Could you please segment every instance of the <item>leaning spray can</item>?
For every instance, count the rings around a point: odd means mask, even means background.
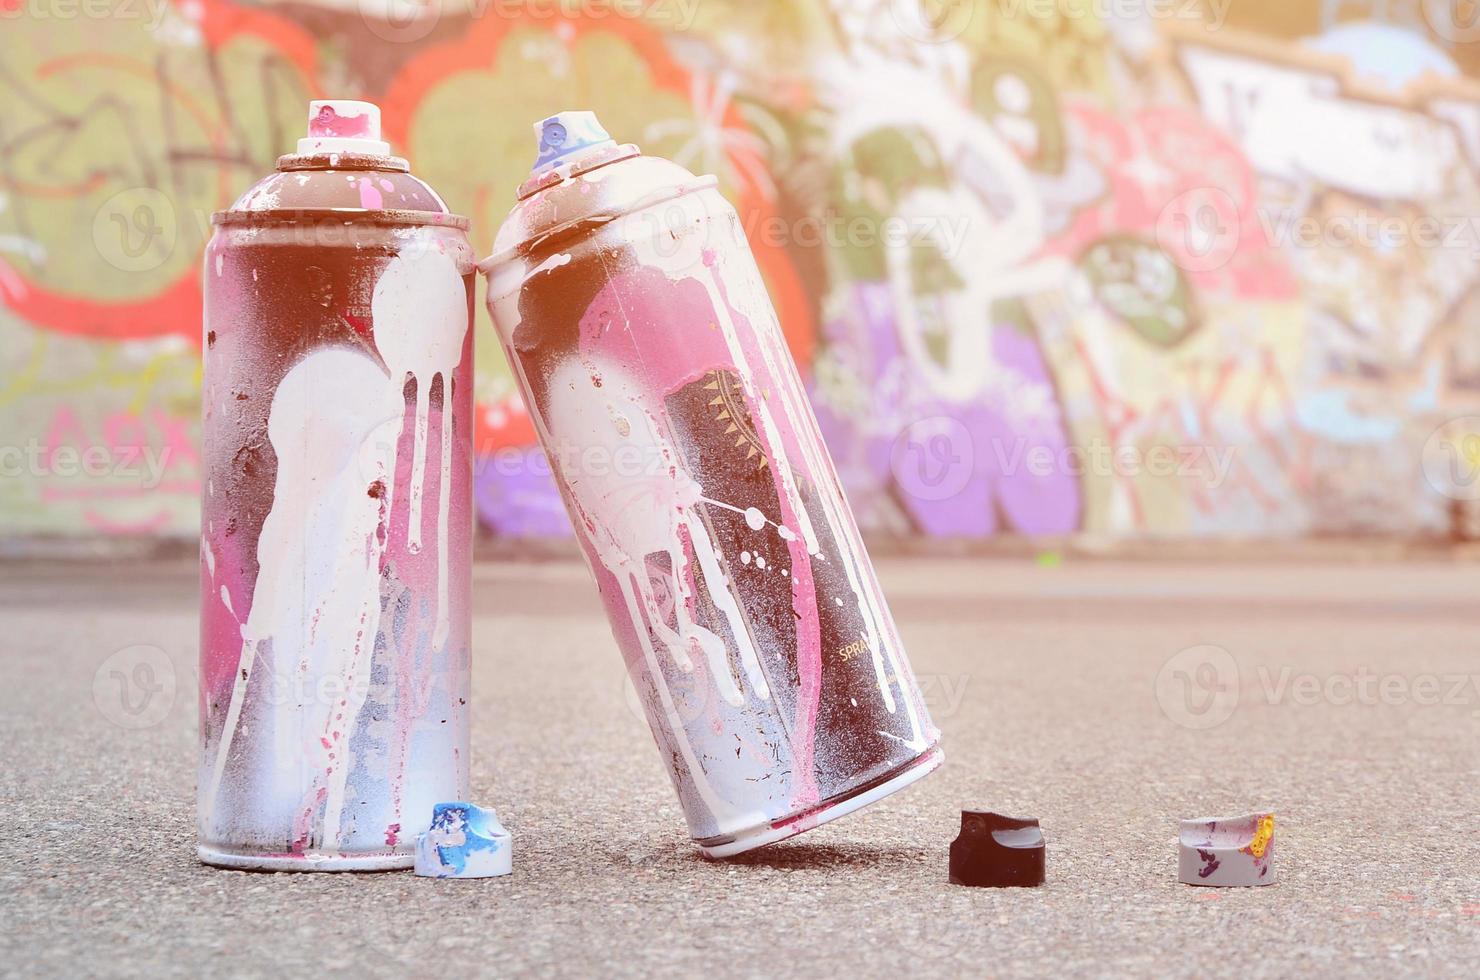
[[[436,802],[467,796],[470,583],[473,254],[461,219],[380,140],[378,108],[359,102],[314,102],[310,108],[309,137],[214,222],[215,230],[205,254],[200,699],[202,762],[198,786],[198,854],[207,864],[285,870],[360,870],[412,866],[415,832],[425,829]]]
[[[661,754],[667,762],[693,837],[710,857],[729,856],[807,830],[912,783],[943,759],[934,729],[824,445],[735,211],[716,190],[716,180],[610,140],[591,113],[561,113],[536,125],[540,156],[482,269],[489,277],[488,305],[555,476]]]

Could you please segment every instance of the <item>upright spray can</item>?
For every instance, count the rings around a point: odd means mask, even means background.
[[[461,219],[380,140],[378,108],[363,102],[312,102],[308,138],[214,222],[205,258],[200,708],[202,762],[198,784],[199,857],[212,865],[285,870],[361,870],[412,866],[415,832],[427,828],[435,803],[467,797],[471,510],[472,310],[474,257]]]
[[[574,111],[537,123],[540,156],[482,269],[489,276],[488,305],[598,586],[620,648],[698,845],[711,857],[729,856],[807,830],[914,782],[941,763],[938,739],[831,464],[736,213],[715,188],[716,181],[610,140],[591,113]]]

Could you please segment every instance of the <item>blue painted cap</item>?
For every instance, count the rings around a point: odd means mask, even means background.
[[[538,174],[593,148],[616,145],[592,111],[563,111],[534,124],[540,151],[531,172]]]

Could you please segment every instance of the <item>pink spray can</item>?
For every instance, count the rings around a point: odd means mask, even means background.
[[[536,124],[540,155],[486,262],[489,308],[540,437],[662,756],[667,764],[694,838],[706,855],[722,858],[791,836],[870,803],[926,775],[943,760],[937,737],[815,421],[736,213],[708,178],[610,139],[590,112],[566,112]]]
[[[205,253],[200,699],[202,757],[198,786],[198,854],[211,865],[282,870],[359,870],[412,867],[415,833],[426,829],[436,803],[467,797],[471,538],[472,308],[474,257],[461,219],[380,140],[378,108],[361,102],[313,102],[308,139],[214,221],[215,231]]]

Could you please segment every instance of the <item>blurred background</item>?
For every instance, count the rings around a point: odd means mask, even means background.
[[[511,975],[993,975],[1480,975],[1480,657],[1480,0],[0,0],[0,741],[0,960],[32,975],[297,975],[322,962],[345,974],[499,972]],[[738,209],[949,755],[919,788],[740,863],[708,865],[693,854],[643,715],[571,532],[479,295],[475,495],[483,560],[474,567],[471,799],[494,806],[516,836],[521,870],[484,903],[401,876],[265,876],[205,871],[192,851],[198,730],[201,262],[213,211],[226,208],[295,145],[313,97],[375,100],[394,148],[463,215],[484,255],[536,153],[530,123],[560,109],[594,109],[615,137],[711,174]],[[946,854],[964,806],[1041,816],[1050,841],[1050,887],[1020,898],[946,885]],[[1234,894],[1176,884],[1177,818],[1277,810],[1280,886]]]
[[[472,226],[484,254],[533,156],[530,122],[561,108],[593,108],[618,138],[716,175],[741,214],[858,518],[874,540],[953,547],[1027,542],[1034,549],[1347,539],[1443,543],[1480,537],[1480,302],[1475,286],[1480,240],[1480,12],[1456,0],[789,0],[0,0],[0,554],[110,553],[193,544],[199,529],[200,264],[210,219],[294,146],[311,97],[365,98],[382,104],[391,142]],[[567,520],[479,300],[476,493],[483,537],[517,548],[568,536]]]

